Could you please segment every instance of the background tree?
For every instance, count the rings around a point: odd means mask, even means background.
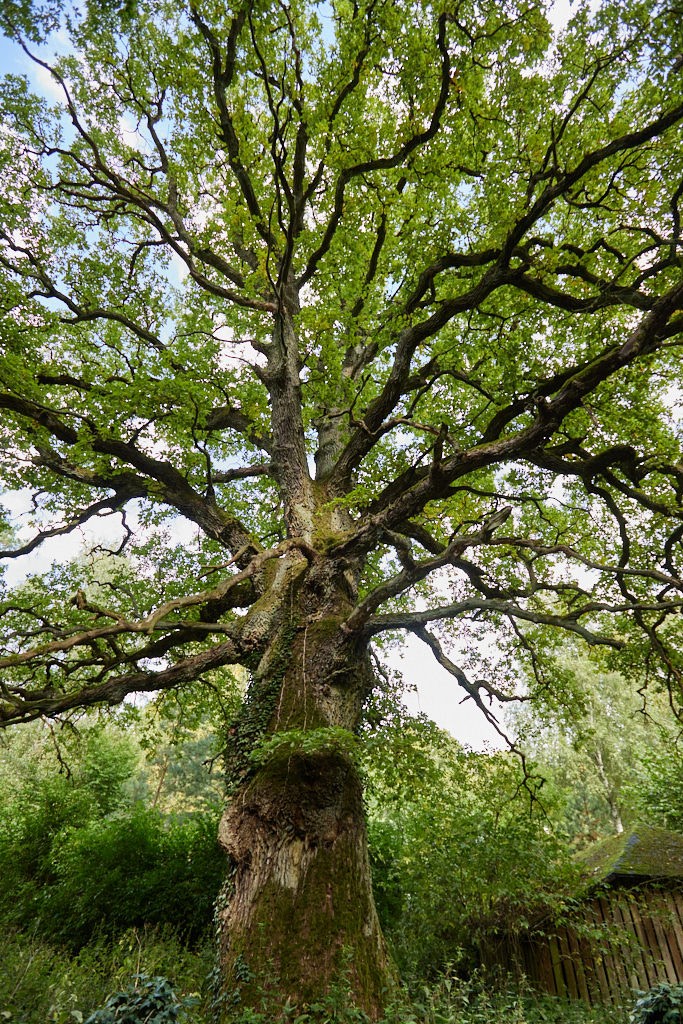
[[[220,808],[205,768],[203,786],[197,786],[200,763],[178,780],[171,764],[164,777],[163,799],[155,776],[150,777],[136,734],[148,735],[143,726],[152,713],[149,708],[133,732],[129,720],[125,733],[112,723],[82,721],[76,730],[56,731],[37,723],[22,732],[11,734],[0,748],[0,865],[4,882],[0,903],[0,918],[4,929],[43,938],[74,951],[95,939],[116,940],[127,929],[171,928],[191,948],[210,928],[215,897],[223,877],[224,860],[215,838]],[[185,752],[186,762],[194,752],[188,743]]]
[[[134,577],[94,596],[83,569],[60,565],[5,603],[0,718],[4,725],[122,701],[131,693],[177,688],[236,662],[250,669],[248,700],[228,732],[229,799],[219,832],[230,862],[230,884],[220,905],[224,983],[248,1004],[271,986],[276,1001],[304,1001],[325,990],[347,962],[353,995],[370,1014],[378,1014],[391,977],[372,899],[354,735],[376,681],[369,646],[384,635],[411,631],[486,714],[488,696],[512,699],[521,662],[544,689],[553,630],[605,647],[669,688],[679,712],[681,667],[675,624],[681,611],[682,470],[676,406],[683,296],[679,205],[683,189],[681,25],[674,9],[662,3],[606,3],[593,15],[583,6],[557,42],[539,0],[331,3],[250,0],[229,10],[205,0],[142,0],[124,7],[4,4],[3,23],[57,99],[35,95],[25,77],[9,75],[2,85],[1,202],[3,477],[7,488],[31,489],[33,534],[2,553],[12,560],[105,515],[119,522],[119,550],[127,549]],[[179,516],[194,529],[178,534]]]
[[[605,671],[599,662],[583,657],[570,643],[557,660],[553,679],[565,681],[564,699],[558,701],[558,684],[548,704],[539,699],[532,710],[528,704],[510,709],[509,722],[517,742],[535,762],[561,796],[565,834],[578,849],[591,842],[620,832],[636,823],[655,820],[654,808],[668,802],[673,811],[677,800],[664,780],[670,774],[675,778],[680,727],[671,717],[667,694],[638,690],[621,673]]]
[[[419,990],[451,964],[462,977],[492,963],[491,942],[528,925],[529,920],[563,912],[566,900],[581,888],[580,872],[572,862],[568,843],[562,837],[561,802],[540,775],[534,780],[512,752],[474,752],[463,747],[427,719],[399,716],[368,738],[364,762],[373,883],[379,916],[403,981]]]
[[[681,750],[681,735],[669,736],[670,742],[656,747],[645,754],[633,786],[641,819],[646,820],[655,825],[683,833],[683,802],[681,784],[683,777],[683,754]]]

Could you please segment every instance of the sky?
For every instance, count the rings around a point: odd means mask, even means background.
[[[408,638],[402,658],[395,660],[395,667],[399,668],[411,689],[406,696],[406,703],[411,711],[424,713],[461,742],[475,749],[496,749],[503,745],[502,739],[470,699],[466,699],[453,678],[439,666],[424,645],[414,638]],[[79,556],[93,537],[104,541],[108,532],[104,523],[100,523],[95,534],[91,531],[78,530],[67,536],[53,540],[42,550],[22,559],[21,568],[16,562],[10,563],[7,574],[8,582],[18,582],[28,574],[43,572],[53,559],[61,561]],[[19,48],[0,37],[0,73],[28,73],[40,91],[54,93],[54,84],[45,70],[33,66]],[[573,0],[556,0],[550,12],[550,18],[556,30],[565,25],[571,14]],[[4,495],[2,503],[16,514],[25,506],[25,499],[20,495]]]
[[[436,663],[432,655],[421,642],[414,638],[408,638],[403,656],[396,662],[408,684],[413,684],[416,688],[406,693],[405,704],[412,713],[423,713],[452,735],[462,744],[475,750],[496,750],[505,746],[503,739],[494,729],[474,703],[458,686],[455,680]],[[502,722],[494,704],[492,710]]]

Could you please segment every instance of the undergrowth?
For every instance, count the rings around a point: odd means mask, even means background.
[[[96,939],[75,953],[23,932],[4,935],[0,972],[0,1022],[11,1024],[79,1024],[150,1020],[157,1024],[178,1021],[187,1024],[214,1024],[206,980],[213,963],[210,942],[193,951],[187,949],[175,933],[167,929],[131,929],[116,940]],[[446,971],[438,981],[389,1006],[382,1024],[626,1024],[627,1012],[607,1007],[590,1008],[584,1004],[537,997],[519,986],[488,987],[479,976],[465,982]],[[365,1014],[348,1004],[342,989],[304,1007],[283,1007],[283,1019],[292,1024],[368,1024]],[[229,1024],[272,1024],[273,1015],[235,1008]],[[157,1007],[152,1017],[136,1015],[141,1006]]]
[[[189,950],[171,929],[130,929],[113,941],[102,937],[94,939],[75,953],[37,936],[18,932],[3,935],[0,962],[0,1021],[10,1024],[81,1024],[95,1011],[103,1007],[112,994],[133,987],[141,976],[166,978],[176,994],[183,997],[198,996],[212,963],[212,947],[208,941],[194,950]],[[198,1005],[192,1015],[192,1024],[212,1024],[209,1015]]]

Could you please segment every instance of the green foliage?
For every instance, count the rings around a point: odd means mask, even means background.
[[[76,1024],[99,1006],[91,1022],[136,1019],[134,1013],[156,1013],[159,1021],[181,1019],[186,994],[202,991],[209,964],[205,953],[193,954],[186,944],[196,942],[210,917],[212,899],[221,878],[224,858],[215,845],[216,816],[205,812],[173,818],[132,799],[131,772],[144,767],[118,733],[109,727],[83,733],[83,742],[69,753],[70,778],[52,774],[43,731],[22,731],[4,751],[7,771],[0,814],[13,825],[3,838],[1,867],[10,897],[3,902],[2,921],[25,928],[6,942],[5,961],[16,986],[0,982],[0,1008],[26,1024]],[[367,731],[363,764],[368,786],[368,816],[376,902],[389,939],[413,996],[387,1012],[386,1024],[495,1024],[509,1021],[525,1024],[562,1019],[551,1003],[535,1009],[526,996],[484,987],[474,965],[492,927],[519,926],[540,906],[560,909],[568,876],[566,864],[539,806],[530,806],[519,763],[509,756],[468,753],[430,722],[395,712],[388,717],[380,716],[376,729]],[[315,1003],[283,1010],[286,1018],[298,1024],[359,1024],[366,1019],[341,983]],[[312,756],[325,745],[358,755],[356,738],[342,730],[318,730],[315,735],[284,734],[262,752],[264,760],[300,754],[302,739]],[[130,978],[140,973],[167,978],[182,995],[177,1005],[165,985],[146,982],[124,995]],[[236,1007],[232,1018],[241,1024],[271,1024],[259,1011]],[[21,771],[21,763],[32,746],[46,762],[38,773]],[[470,981],[440,976],[441,967],[455,958]],[[195,1006],[188,1018],[200,1022],[202,1010]],[[593,1019],[573,1009],[577,1024]],[[66,944],[62,949],[48,944],[43,935]],[[92,801],[83,797],[92,784]],[[18,797],[32,794],[25,806]],[[119,993],[104,1004],[113,988]]]
[[[147,924],[174,925],[190,941],[196,941],[211,922],[214,900],[225,870],[225,860],[216,842],[218,812],[214,806],[172,818],[136,799],[134,769],[141,770],[140,757],[133,744],[116,732],[99,727],[85,730],[80,745],[71,740],[67,755],[69,774],[51,774],[51,761],[44,750],[42,770],[19,759],[32,744],[39,746],[40,732],[19,734],[17,750],[11,744],[2,751],[9,770],[4,778],[0,808],[0,869],[4,882],[0,896],[0,919],[10,926],[28,928],[79,948],[98,932],[120,933],[128,928]]]
[[[202,938],[211,928],[213,901],[224,874],[225,860],[216,842],[217,811],[211,799],[191,801],[192,786],[182,799],[183,813],[177,817],[150,806],[151,792],[146,780],[147,766],[134,737],[138,731],[147,738],[148,754],[155,755],[150,732],[134,721],[134,734],[126,736],[112,723],[85,723],[78,732],[57,734],[43,727],[30,727],[8,735],[0,749],[0,873],[4,881],[0,895],[0,925],[3,930],[3,969],[0,973],[0,1010],[6,1019],[24,1024],[80,1024],[115,989],[124,989],[135,975],[166,976],[183,995],[200,991],[212,957]],[[185,732],[174,750],[179,758],[188,755]],[[164,780],[168,787],[173,773],[169,769]],[[192,1022],[201,1019],[197,1009]]]
[[[82,943],[101,927],[116,932],[131,926],[166,924],[174,926],[190,941],[195,941],[211,923],[214,901],[225,871],[225,859],[216,842],[218,819],[214,814],[189,817],[184,821],[176,822],[153,810],[138,805],[108,821],[95,821],[60,836],[51,851],[54,874],[49,885],[42,885],[34,897],[34,906],[47,933],[72,943]]]
[[[579,1000],[570,1002],[529,992],[523,983],[513,984],[502,978],[495,984],[476,971],[467,979],[460,978],[449,965],[445,969],[429,983],[423,982],[412,994],[403,989],[375,1024],[626,1024],[627,1012],[623,1007],[603,1006],[591,1007]],[[369,1024],[369,1017],[351,1002],[342,984],[325,997],[304,1006],[289,1004],[282,1006],[278,1019],[289,1024]],[[272,1012],[237,1007],[221,1020],[228,1024],[273,1024]]]
[[[109,1021],[168,1020],[208,1021],[208,1009],[187,1004],[187,997],[202,991],[210,963],[206,951],[192,952],[186,944],[198,938],[223,864],[215,845],[216,818],[208,814],[170,818],[131,798],[131,765],[141,768],[140,761],[116,749],[122,738],[109,727],[84,736],[80,757],[70,754],[71,779],[48,772],[49,760],[31,782],[32,808],[50,841],[43,849],[19,817],[24,783],[19,763],[39,734],[23,731],[4,752],[12,783],[3,790],[5,801],[12,795],[13,836],[32,856],[12,860],[19,847],[4,846],[3,876],[21,907],[15,918],[27,931],[9,936],[3,953],[9,977],[0,982],[0,1011],[23,1024],[80,1024],[90,1012],[92,1024]],[[593,1024],[594,1011],[547,1002],[535,1003],[523,993],[484,985],[474,966],[491,927],[519,923],[539,905],[558,907],[566,874],[560,847],[548,832],[549,821],[528,803],[519,764],[509,756],[470,754],[425,719],[413,719],[394,710],[390,716],[379,716],[377,728],[368,732],[364,762],[375,889],[379,911],[412,993],[387,1011],[385,1024]],[[342,983],[308,1006],[283,1007],[283,1018],[295,1024],[363,1024],[367,1016],[351,1001]],[[304,739],[311,754],[332,742],[353,750],[358,742],[341,730],[322,730]],[[302,739],[295,730],[262,752],[265,759],[299,753]],[[236,1024],[271,1024],[272,1016],[236,1005],[231,1018]],[[440,975],[440,967],[456,955],[469,980]],[[83,803],[84,780],[94,781],[97,800]],[[169,978],[169,985],[149,979],[129,990],[131,977]],[[40,935],[48,934],[67,943],[71,950],[49,945]],[[153,922],[171,922],[176,930],[151,929]],[[9,900],[4,908],[5,928],[11,916]],[[24,864],[25,875],[18,877],[17,863]],[[170,986],[180,994],[175,1002]]]
[[[673,985],[661,984],[654,987],[640,997],[636,1003],[629,1019],[630,1024],[681,1024],[683,1020],[683,984]]]
[[[557,803],[557,822],[573,845],[580,847],[613,834],[641,819],[674,828],[677,817],[677,783],[679,768],[675,729],[665,695],[642,688],[637,677],[607,670],[597,657],[587,658],[569,644],[556,649],[547,671],[553,686],[539,688],[535,682],[528,683],[535,700],[512,711],[508,717],[519,744],[533,757],[553,788]]]
[[[305,757],[320,754],[338,753],[357,760],[359,756],[359,747],[358,738],[348,730],[340,727],[332,726],[315,729],[302,729],[288,730],[272,734],[259,741],[251,751],[250,758],[254,765],[261,766],[268,764],[273,759],[279,761],[296,755]]]
[[[644,751],[631,785],[632,798],[638,809],[638,815],[641,820],[683,833],[683,753],[680,734],[669,730],[663,730],[658,737],[659,742]]]
[[[225,779],[220,771],[214,770],[225,741],[224,735],[239,710],[245,686],[243,672],[224,669],[213,674],[212,686],[200,685],[158,695],[134,720],[135,735],[145,755],[146,767],[141,777],[149,791],[148,796],[155,808],[178,817],[198,810],[215,814],[224,801]]]
[[[76,737],[67,737],[72,752],[52,747],[51,734],[45,730],[29,730],[14,737],[0,749],[4,770],[0,787],[0,862],[6,883],[0,892],[0,912],[9,922],[27,924],[42,914],[47,927],[57,924],[47,897],[50,886],[56,884],[59,873],[55,861],[56,851],[67,836],[102,821],[124,807],[127,801],[126,786],[137,763],[137,756],[130,742],[119,734],[93,729],[84,733],[75,758],[70,755],[75,751]]]
[[[126,787],[139,766],[139,755],[134,741],[119,730],[89,723],[77,731],[64,730],[58,735],[49,728],[31,727],[0,736],[0,797],[4,812],[10,820],[13,812],[30,805],[38,815],[47,813],[48,804],[54,805],[56,821],[60,816],[66,824],[84,821],[93,816],[113,813],[128,799]]]
[[[486,977],[476,973],[466,979],[459,978],[451,969],[447,969],[430,985],[422,985],[413,998],[397,1005],[387,1013],[386,1024],[626,1024],[626,1012],[621,1008],[606,1006],[590,1007],[581,1001],[570,1002],[549,997],[540,996],[527,990],[524,984],[509,984],[503,979],[494,985]]]
[[[64,0],[5,0],[0,11],[0,27],[4,33],[10,35],[21,32],[34,42],[39,42],[59,27],[60,19],[63,15]]]
[[[10,1024],[80,1024],[95,1011],[102,1013],[110,993],[128,991],[134,1001],[133,979],[141,975],[150,978],[163,977],[175,993],[181,1006],[190,1007],[190,1024],[216,1024],[204,986],[212,955],[207,947],[190,952],[171,931],[128,932],[112,944],[99,939],[73,954],[31,936],[7,933],[3,937],[3,968],[0,972],[0,1019]],[[410,997],[405,992],[389,1007],[379,1024],[626,1024],[626,1012],[608,1007],[591,1008],[580,1002],[571,1003],[533,996],[522,988],[485,984],[479,975],[462,981],[449,969],[431,984],[424,984]],[[282,1019],[292,1024],[359,1024],[367,1019],[361,1010],[349,1004],[343,985],[326,997],[307,1007],[283,1007]],[[235,1008],[230,1024],[273,1024],[272,1017],[257,1010]],[[143,1024],[145,1018],[138,1016],[134,1024]]]
[[[2,26],[12,41],[62,28],[50,68],[21,59],[34,76],[8,78],[0,96],[3,118],[12,128],[2,138],[3,306],[4,482],[41,494],[33,517],[36,530],[101,514],[91,494],[114,489],[119,510],[131,494],[156,535],[129,539],[151,575],[108,597],[121,614],[192,589],[203,573],[221,572],[222,526],[237,515],[264,547],[288,533],[276,460],[265,464],[272,428],[283,429],[260,367],[273,329],[274,275],[289,275],[299,378],[289,382],[304,406],[294,431],[311,465],[324,440],[317,424],[332,425],[334,457],[353,435],[358,456],[333,500],[357,516],[347,524],[353,534],[374,504],[384,517],[387,482],[397,481],[396,496],[443,460],[449,479],[413,494],[412,526],[432,530],[437,547],[460,524],[483,522],[498,498],[514,502],[515,527],[507,544],[469,554],[491,582],[476,613],[496,628],[506,623],[492,596],[510,586],[529,616],[549,610],[544,601],[523,600],[532,542],[535,587],[572,625],[570,591],[580,599],[581,558],[601,554],[593,587],[614,604],[619,540],[618,503],[642,508],[629,546],[636,600],[653,587],[647,554],[675,509],[678,441],[669,391],[677,355],[665,328],[642,353],[631,348],[609,369],[600,359],[626,337],[635,310],[647,312],[675,281],[678,256],[668,253],[678,216],[680,75],[671,73],[679,29],[665,5],[634,0],[578,10],[558,40],[552,39],[549,3],[470,1],[454,17],[438,3],[379,2],[327,7],[295,2],[280,19],[263,0],[246,20],[217,3],[6,1]],[[369,588],[386,578],[396,556],[385,532],[401,522],[377,523],[364,580]],[[64,576],[49,592],[50,621],[88,626],[92,614],[70,606]],[[195,547],[160,538],[159,524],[181,514],[193,519],[200,533]],[[533,428],[539,401],[563,394],[556,417]],[[73,688],[83,680],[55,659],[49,670]],[[152,588],[150,543],[167,550]],[[233,54],[221,83],[212,81],[222,47]],[[234,478],[226,471],[254,463],[266,472]],[[7,614],[26,638],[31,624],[15,609]],[[53,99],[62,79],[68,86],[71,110]],[[565,402],[564,385],[575,370],[576,401]],[[558,588],[554,562],[574,563]],[[381,394],[376,429],[363,419]],[[637,440],[631,467],[617,453]],[[15,664],[18,677],[34,679],[26,663]],[[566,478],[560,502],[550,483]],[[460,624],[473,638],[477,631],[466,615]],[[458,468],[457,452],[478,451]]]
[[[139,974],[134,988],[111,995],[102,1009],[95,1012],[87,1018],[85,1024],[141,1024],[174,1024],[187,1019],[187,1007],[194,1004],[186,1000],[180,1003],[167,979],[160,977],[149,977]]]
[[[21,933],[3,930],[2,968],[0,972],[0,1019],[15,1024],[81,1024],[87,1015],[103,1005],[112,991],[128,988],[133,978],[140,975],[167,977],[182,1000],[202,992],[204,979],[212,962],[213,952],[206,943],[191,951],[170,929],[136,929],[124,933],[113,941],[100,936],[75,953],[28,932]],[[208,1008],[197,1006],[193,1012],[192,1024],[211,1021]]]
[[[539,800],[539,779],[524,770],[515,754],[472,754],[428,722],[408,719],[374,738],[373,759],[367,764],[369,836],[376,900],[384,929],[405,980],[413,985],[439,972],[445,963],[458,959],[460,969],[470,970],[478,964],[488,936],[498,928],[522,928],[535,913],[560,913],[577,878],[566,847],[553,831],[551,793]]]

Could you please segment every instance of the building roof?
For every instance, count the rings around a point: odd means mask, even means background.
[[[641,879],[660,879],[683,878],[683,835],[662,829],[638,826],[630,830],[592,845],[578,855],[577,860],[587,868],[588,879],[593,882],[620,881],[633,881]]]

